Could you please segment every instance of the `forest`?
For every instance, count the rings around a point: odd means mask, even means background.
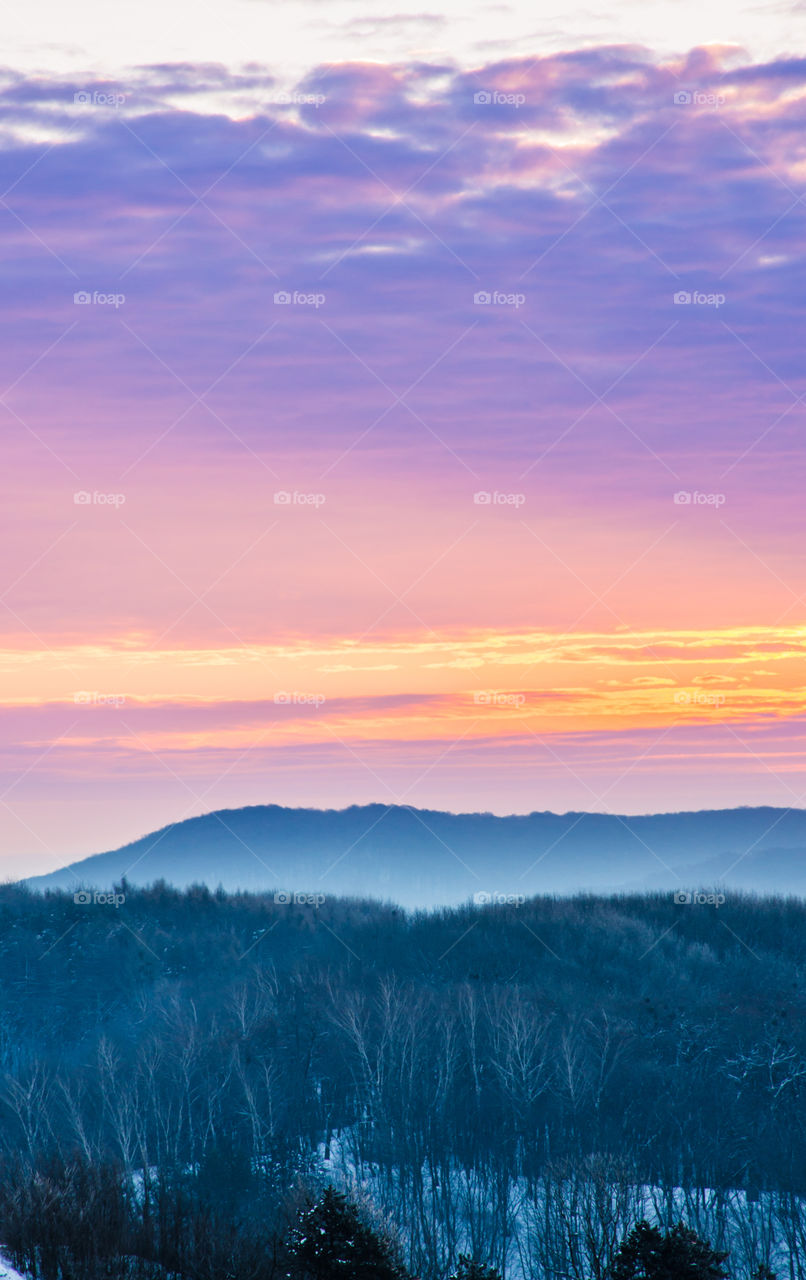
[[[50,1280],[107,1275],[174,1275],[241,1280],[295,1274],[288,1241],[324,1195],[347,1196],[343,1204],[408,1275],[443,1280],[465,1265],[509,1277],[602,1280],[614,1274],[620,1246],[644,1219],[669,1232],[680,1222],[727,1255],[730,1275],[803,1277],[806,1260],[806,905],[800,900],[716,893],[549,897],[414,913],[372,900],[121,885],[110,895],[0,888],[0,1236],[30,1273]],[[63,1254],[75,1231],[97,1251],[105,1230],[129,1240],[126,1264]],[[105,1227],[75,1227],[94,1213]]]

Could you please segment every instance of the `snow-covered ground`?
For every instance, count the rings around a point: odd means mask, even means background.
[[[13,1267],[11,1265],[0,1251],[0,1280],[25,1280],[25,1277]]]
[[[760,1261],[788,1280],[806,1280],[803,1241],[806,1236],[806,1201],[763,1193],[752,1199],[740,1188],[722,1190],[611,1183],[600,1175],[590,1178],[528,1185],[524,1179],[514,1178],[506,1192],[503,1267],[508,1280],[525,1280],[553,1269],[567,1271],[573,1259],[577,1272],[589,1270],[586,1251],[593,1242],[597,1254],[625,1236],[640,1218],[663,1227],[682,1220],[718,1248],[730,1250],[733,1274],[740,1279],[752,1276]],[[376,1165],[356,1162],[353,1136],[349,1130],[332,1136],[328,1154],[322,1145],[317,1153],[322,1174],[353,1195],[362,1196],[398,1221],[403,1239],[414,1244],[413,1233],[442,1244],[443,1252],[472,1251],[474,1233],[483,1237],[495,1218],[494,1190],[488,1182],[458,1168],[435,1184],[424,1166],[419,1175],[419,1195],[408,1194],[399,1173],[383,1176]],[[416,1203],[419,1210],[407,1227],[400,1223],[399,1205]],[[547,1265],[547,1240],[563,1254],[563,1266]]]

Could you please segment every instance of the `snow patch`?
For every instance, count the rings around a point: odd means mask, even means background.
[[[0,1252],[0,1280],[26,1280],[26,1278],[11,1265],[4,1256]]]

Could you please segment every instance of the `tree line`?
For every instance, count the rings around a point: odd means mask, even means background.
[[[355,1201],[329,1184],[316,1193],[300,1184],[256,1218],[243,1206],[222,1206],[191,1178],[161,1175],[148,1184],[128,1181],[120,1167],[92,1164],[80,1156],[67,1161],[53,1157],[34,1173],[20,1161],[0,1169],[0,1217],[5,1251],[31,1280],[160,1280],[420,1280],[407,1269],[398,1232],[367,1200]],[[680,1221],[666,1232],[642,1219],[618,1244],[607,1266],[607,1280],[728,1280],[727,1251],[720,1251]],[[497,1268],[461,1252],[445,1280],[504,1280]],[[777,1280],[773,1271],[759,1267],[753,1280]]]
[[[220,1211],[264,1214],[296,1185],[328,1175],[341,1187],[364,1192],[403,1232],[406,1265],[418,1276],[445,1277],[461,1253],[503,1272],[601,1280],[630,1225],[646,1216],[669,1229],[680,1215],[723,1248],[738,1241],[740,1271],[785,1264],[793,1280],[803,1280],[806,1062],[806,907],[802,902],[729,895],[722,904],[676,902],[673,894],[532,899],[527,902],[408,914],[390,904],[353,900],[275,901],[275,896],[119,885],[111,903],[9,886],[0,889],[0,1157],[32,1172],[51,1159],[120,1168],[123,1178],[174,1187],[190,1177],[199,1196],[214,1187]]]

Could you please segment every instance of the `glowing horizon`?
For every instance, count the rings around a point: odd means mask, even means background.
[[[806,62],[762,47],[640,48],[614,23],[610,42],[593,40],[574,16],[575,47],[536,37],[529,55],[508,48],[476,62],[466,31],[450,63],[412,55],[410,33],[382,60],[309,57],[287,92],[267,62],[202,64],[204,22],[184,64],[154,59],[118,81],[77,50],[54,53],[47,74],[30,70],[42,52],[22,51],[0,97],[3,225],[9,290],[0,351],[4,452],[0,690],[3,868],[18,875],[120,843],[199,808],[262,802],[343,805],[378,800],[497,812],[616,807],[632,812],[802,801],[798,777],[806,761],[806,584],[802,562],[803,289]],[[501,41],[513,41],[526,10],[513,10]]]

